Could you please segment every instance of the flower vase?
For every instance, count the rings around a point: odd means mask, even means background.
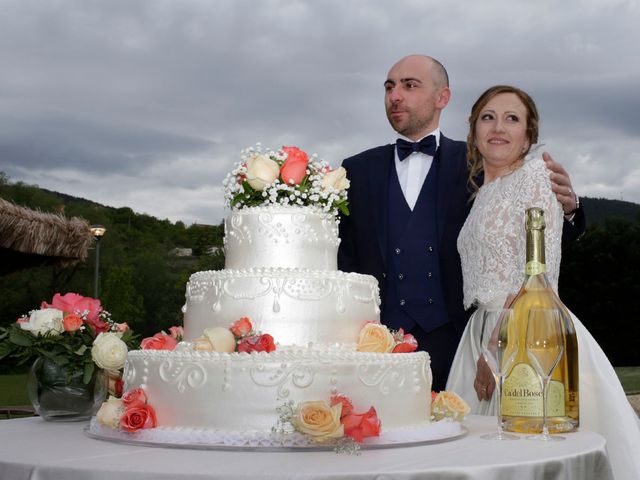
[[[104,400],[107,392],[107,384],[106,377],[101,370],[96,368],[91,379],[86,385],[83,381],[83,371],[69,372],[68,366],[60,365],[47,357],[39,357],[34,362],[29,373],[27,383],[28,394],[35,411],[44,419],[50,421],[81,421],[90,419],[97,411]]]

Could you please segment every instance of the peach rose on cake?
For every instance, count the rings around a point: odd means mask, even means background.
[[[392,351],[396,344],[394,337],[387,327],[381,324],[375,323],[367,323],[362,329],[359,334],[358,342],[356,350],[360,352],[367,352],[386,353]]]
[[[283,146],[282,151],[288,155],[280,169],[280,176],[283,182],[289,185],[299,185],[307,174],[308,159],[308,155],[297,147],[291,147]]]
[[[340,420],[342,407],[342,403],[338,403],[332,407],[323,401],[310,401],[299,404],[292,419],[292,423],[295,429],[300,432],[311,436],[317,441],[322,441],[334,438],[339,438],[344,436],[344,430]]]
[[[280,173],[280,169],[278,163],[273,160],[266,154],[254,154],[247,160],[246,175],[247,181],[252,188],[261,192],[268,185],[273,183],[278,177]]]
[[[117,429],[119,425],[121,417],[124,411],[124,407],[121,399],[111,396],[110,396],[101,406],[96,415],[96,421],[100,424],[115,429]]]
[[[459,396],[453,392],[447,391],[440,391],[432,401],[432,415],[436,421],[448,417],[456,421],[462,421],[466,415],[470,412],[470,406]]]
[[[347,177],[346,171],[342,166],[337,169],[326,172],[322,180],[322,186],[326,189],[331,188],[338,191],[344,190],[349,188],[350,183]]]
[[[108,371],[115,372],[119,371],[124,366],[128,350],[127,345],[121,339],[119,334],[114,332],[106,332],[98,335],[94,341],[91,351],[91,355],[93,360],[98,367]]]

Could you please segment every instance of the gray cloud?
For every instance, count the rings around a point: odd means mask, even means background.
[[[449,70],[454,95],[442,119],[441,129],[452,138],[464,138],[469,107],[482,90],[495,83],[513,83],[532,93],[542,112],[542,137],[545,145],[568,169],[579,193],[640,202],[638,149],[640,141],[640,100],[636,92],[640,74],[637,0],[617,0],[514,2],[508,0],[447,2],[402,0],[391,3],[382,1],[220,0],[215,2],[157,0],[153,1],[7,0],[0,18],[0,168],[13,178],[115,206],[128,206],[164,219],[218,223],[224,214],[220,182],[238,159],[240,150],[258,141],[266,145],[296,144],[338,165],[342,158],[372,146],[393,141],[394,135],[384,117],[382,84],[389,66],[408,53],[427,53],[441,60]]]

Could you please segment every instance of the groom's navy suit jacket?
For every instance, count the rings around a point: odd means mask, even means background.
[[[340,244],[338,258],[339,270],[371,275],[378,279],[383,305],[387,294],[388,282],[394,280],[387,278],[388,265],[389,185],[390,173],[395,161],[395,144],[390,144],[368,150],[345,160],[343,164],[350,182],[348,193],[350,215],[340,217]],[[470,314],[463,309],[461,264],[457,248],[457,237],[470,209],[468,181],[468,171],[466,163],[466,146],[464,142],[454,141],[441,135],[439,147],[433,160],[438,162],[436,207],[438,248],[441,281],[448,319],[461,335]],[[393,319],[385,319],[383,314],[382,322],[393,325]]]

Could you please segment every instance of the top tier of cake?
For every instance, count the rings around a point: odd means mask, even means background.
[[[259,268],[295,268],[315,270],[337,270],[337,252],[339,244],[338,228],[335,216],[312,207],[301,207],[277,205],[246,208],[232,211],[225,221],[225,268],[237,270]]]

